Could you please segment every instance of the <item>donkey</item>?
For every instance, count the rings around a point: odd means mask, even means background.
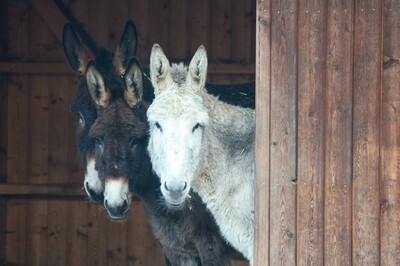
[[[120,90],[109,89],[108,80],[96,68],[95,63],[89,63],[86,75],[87,85],[89,93],[98,108],[97,118],[90,131],[89,136],[96,139],[96,165],[100,178],[104,183],[105,206],[113,219],[125,219],[132,195],[136,195],[142,202],[153,230],[162,245],[165,254],[172,265],[226,265],[230,265],[231,255],[233,251],[220,235],[218,227],[197,194],[193,194],[189,203],[179,211],[171,212],[162,205],[159,179],[152,170],[150,160],[146,151],[148,143],[148,129],[146,113],[148,104],[142,101],[143,85],[143,77],[141,68],[137,59],[133,59],[124,74],[125,88]]]
[[[253,189],[254,171],[254,156],[255,114],[254,110],[230,105],[220,101],[205,90],[205,83],[207,71],[207,55],[204,47],[200,46],[193,57],[188,67],[181,63],[171,65],[159,45],[155,44],[152,49],[150,61],[150,77],[155,90],[155,98],[147,112],[148,120],[150,127],[150,136],[148,149],[153,167],[160,179],[161,185],[160,189],[168,206],[174,209],[182,208],[189,197],[191,189],[197,192],[214,217],[225,239],[248,259],[252,265],[253,260],[254,218],[254,193]]]
[[[125,29],[111,67],[111,60],[104,61],[98,60],[90,62],[86,65],[86,56],[78,38],[71,27],[67,25],[64,31],[64,47],[69,61],[73,68],[84,72],[86,76],[78,75],[78,81],[83,80],[75,98],[77,111],[86,110],[80,103],[94,106],[94,112],[89,115],[95,117],[95,123],[91,120],[85,119],[83,123],[78,123],[78,144],[82,153],[95,153],[96,170],[104,191],[107,207],[110,215],[117,219],[125,217],[133,193],[141,199],[151,225],[155,234],[160,241],[165,254],[172,265],[229,265],[231,253],[237,258],[243,258],[234,250],[218,235],[218,228],[198,196],[193,194],[191,202],[184,211],[172,212],[162,207],[160,199],[159,180],[154,174],[146,151],[148,135],[146,112],[148,104],[143,100],[143,80],[140,65],[136,59],[132,59],[132,63],[128,65],[127,58],[132,57],[128,44],[132,42],[131,34],[125,34],[129,29]],[[113,176],[126,176],[125,181],[119,184],[116,178],[107,179],[109,172]],[[119,149],[125,157],[114,158],[109,154]],[[93,142],[93,146],[83,145],[84,141],[79,141],[80,137]],[[105,186],[105,182],[111,182],[111,186]],[[97,98],[106,96],[102,101]],[[118,198],[112,195],[123,195]],[[105,103],[108,108],[102,108]],[[119,199],[121,204],[115,204]],[[79,130],[82,126],[86,130]]]
[[[103,203],[104,199],[103,193],[104,189],[95,166],[94,153],[95,140],[89,137],[89,130],[97,115],[95,106],[91,101],[86,88],[86,80],[84,75],[89,58],[82,46],[71,24],[66,24],[63,31],[63,45],[66,57],[68,62],[77,75],[78,90],[72,100],[71,107],[71,111],[77,114],[77,123],[76,128],[77,142],[84,170],[84,187],[89,200],[93,203]],[[212,94],[220,96],[220,100],[244,107],[254,107],[255,83],[250,83],[222,85],[208,84],[207,87]],[[132,21],[128,21],[123,32],[117,53],[131,53],[125,57],[132,57],[136,55],[137,45],[137,33],[135,25]],[[112,67],[113,54],[106,49],[100,48],[95,60],[97,67],[101,68],[103,73],[108,73]],[[148,89],[143,96],[146,101],[152,101],[154,95],[153,88],[148,80],[144,79],[145,84]]]

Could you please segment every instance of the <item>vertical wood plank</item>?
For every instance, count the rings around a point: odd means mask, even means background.
[[[68,128],[69,100],[68,96],[69,91],[68,84],[66,77],[62,75],[54,75],[49,77],[49,165],[49,183],[66,183],[68,179],[68,171],[67,167],[68,157],[68,149],[67,145],[68,135],[67,136]],[[48,245],[53,247],[52,252],[48,254],[48,265],[66,265],[67,225],[67,205],[66,201],[56,199],[48,202]]]
[[[324,79],[324,53],[325,7],[325,0],[299,2],[298,33],[298,101],[297,106],[298,110],[297,163],[298,178],[297,207],[297,265],[324,265],[323,248],[323,206],[324,166],[323,162],[324,154]]]
[[[232,20],[231,0],[212,0],[210,6],[210,26],[209,30],[210,38],[210,47],[206,47],[207,51],[208,57],[209,62],[218,63],[226,63],[232,61]],[[230,75],[210,75],[210,81],[216,83],[230,83]]]
[[[44,184],[48,182],[48,141],[49,137],[48,130],[48,113],[49,109],[48,100],[48,77],[45,75],[32,75],[29,79],[28,87],[29,93],[29,108],[28,112],[29,116],[28,124],[29,132],[28,140],[29,149],[28,153],[29,159],[29,169],[28,174],[30,183],[39,184]],[[27,206],[27,216],[26,220],[27,230],[27,235],[26,252],[27,262],[37,265],[43,264],[46,260],[46,255],[48,250],[47,241],[47,200],[37,199],[39,200],[29,200]],[[51,42],[52,38],[47,26],[36,9],[32,8],[29,13],[28,37],[30,43],[27,56],[28,60],[37,61],[48,60],[49,54],[45,48],[47,44]]]
[[[230,0],[212,0],[210,8],[210,17],[211,21],[209,30],[211,35],[211,40],[210,47],[207,49],[208,53],[209,61],[216,62],[223,62],[231,59],[232,46],[231,45],[232,36],[231,9],[231,4]]]
[[[7,149],[7,182],[12,183],[24,183],[27,181],[28,169],[28,158],[27,154],[28,146],[28,129],[27,125],[28,117],[28,79],[26,75],[14,75],[9,77],[8,94],[8,102],[13,104],[8,104]],[[17,199],[8,202],[7,207],[7,238],[6,255],[8,263],[21,264],[26,263],[25,257],[25,253],[26,232],[20,228],[25,228],[26,216],[26,200],[21,199]],[[8,38],[8,56],[22,60],[26,60],[28,49],[28,42],[29,5],[8,5],[9,19]]]
[[[189,53],[188,36],[189,38],[188,16],[188,0],[176,0],[170,2],[170,28],[169,32],[170,44],[170,56],[171,60],[176,61],[181,61],[190,56]]]
[[[203,1],[190,1],[190,16],[189,14],[190,20],[190,52],[189,50],[190,56],[194,54],[200,45],[204,45],[206,48],[210,49],[210,38],[209,34],[210,28],[210,0],[205,0]]]
[[[232,14],[231,18],[232,22],[232,31],[231,38],[232,48],[232,60],[236,63],[247,63],[251,62],[252,56],[251,51],[254,50],[252,47],[253,42],[252,37],[252,29],[254,25],[253,20],[252,14],[253,4],[254,1],[242,0],[236,1],[232,0],[231,3]]]
[[[127,240],[128,236],[127,223],[126,221],[120,222],[109,219],[107,223],[106,230],[105,232],[112,232],[112,234],[106,234],[107,238],[107,265],[127,265]]]
[[[295,221],[296,215],[296,113],[296,63],[296,28],[297,12],[296,1],[288,0],[272,1],[271,18],[271,34],[272,38],[271,47],[271,109],[270,113],[271,121],[270,146],[271,144],[270,159],[270,265],[294,265],[296,258],[296,225]]]
[[[101,205],[95,205],[87,202],[88,207],[87,222],[87,253],[90,254],[87,258],[87,265],[94,265],[103,266],[107,265],[107,236],[112,234],[108,233],[106,226],[107,218],[104,207]]]
[[[46,184],[48,180],[48,166],[47,162],[48,156],[48,113],[49,109],[48,102],[48,79],[46,75],[35,75],[30,78],[29,87],[30,92],[29,103],[29,112],[30,116],[29,123],[30,132],[29,137],[29,153],[30,161],[29,170],[30,183],[37,184]],[[34,265],[39,265],[44,263],[46,258],[46,254],[48,250],[47,241],[47,200],[29,200],[28,205],[27,218],[26,222],[27,228],[27,241],[26,245],[27,259],[28,263]],[[23,230],[21,227],[19,230]]]
[[[353,33],[353,16],[354,8],[353,3],[334,0],[330,0],[327,5],[327,24],[326,71],[325,114],[325,153],[324,158],[325,162],[324,209],[324,259],[326,265],[351,265],[351,207],[352,143],[352,95]]]
[[[66,265],[86,265],[87,257],[92,255],[87,253],[87,240],[88,242],[87,233],[87,204],[81,199],[77,200],[68,200],[67,210],[68,214],[67,223],[67,230]]]
[[[253,19],[253,5],[255,1],[240,0],[238,1],[231,1],[232,17],[231,15],[232,31],[232,37],[231,41],[232,45],[232,54],[231,58],[234,63],[248,64],[254,61],[254,55],[252,54],[252,50],[254,53],[254,49],[255,41],[254,43],[255,36],[251,34],[253,34],[254,23]],[[230,79],[232,83],[237,83],[244,82],[244,80],[254,80],[254,75],[248,75],[248,77],[244,77],[244,75],[233,75]]]
[[[0,74],[0,144],[0,183],[7,183],[7,144],[8,112],[8,82],[6,74]],[[0,58],[3,58],[7,56],[8,34],[9,21],[8,20],[8,8],[7,4],[3,0],[0,3]],[[5,263],[6,259],[6,244],[7,216],[7,204],[6,200],[2,199],[0,201],[0,263]]]
[[[150,49],[148,55],[150,54],[151,48],[154,43],[158,43],[162,48],[168,57],[171,52],[169,44],[170,44],[169,33],[169,14],[170,6],[171,2],[167,0],[150,0],[149,3],[149,31],[148,31],[150,43]]]
[[[380,237],[381,244],[380,251],[381,261],[381,265],[400,265],[400,230],[400,195],[400,146],[400,45],[400,1],[388,0],[384,2],[383,23],[384,21],[383,49],[384,61],[383,65],[382,94],[381,149],[381,225]]]
[[[270,257],[270,245],[269,241],[270,237],[269,223],[270,211],[270,197],[269,193],[270,189],[270,122],[271,72],[271,1],[257,0],[256,27],[256,48],[257,52],[256,59],[256,128],[255,140],[256,142],[255,149],[255,227],[254,260],[254,265],[269,265]]]
[[[352,261],[354,265],[378,265],[380,260],[379,235],[379,220],[380,216],[379,203],[379,165],[380,123],[380,95],[381,73],[381,48],[382,24],[381,1],[357,1],[355,3],[354,54],[354,70],[353,84],[354,88],[353,115],[353,215],[353,230],[352,234],[353,248]]]

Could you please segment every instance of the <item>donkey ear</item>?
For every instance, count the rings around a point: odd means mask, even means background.
[[[154,88],[155,96],[156,96],[166,88],[172,80],[170,73],[170,64],[167,58],[163,52],[161,47],[157,44],[154,44],[151,52],[150,61],[150,71],[151,81]]]
[[[124,75],[128,67],[130,60],[136,55],[137,49],[137,33],[135,25],[132,21],[128,21],[125,26],[121,39],[118,46],[113,60],[113,64],[115,68],[120,75]]]
[[[189,70],[187,80],[189,84],[188,88],[190,88],[196,92],[201,91],[199,90],[205,86],[205,85],[207,74],[208,61],[205,47],[202,44],[197,50],[191,61],[189,65]]]
[[[74,29],[73,28],[72,24],[68,23],[64,25],[63,34],[63,46],[65,54],[70,65],[75,71],[83,75],[86,69],[86,64],[89,58],[82,45]]]
[[[106,88],[104,79],[100,72],[97,69],[93,60],[88,63],[86,74],[87,88],[90,95],[92,99],[96,104],[98,106],[103,108],[107,106],[109,102],[110,96],[111,96],[109,90]]]
[[[126,102],[127,102],[130,107],[134,107],[139,103],[142,101],[143,93],[143,74],[142,69],[140,63],[136,57],[134,57],[130,62],[125,75],[125,81],[126,87],[124,93],[124,97]]]

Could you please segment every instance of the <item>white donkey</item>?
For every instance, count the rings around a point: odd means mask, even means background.
[[[254,156],[255,114],[254,110],[234,106],[221,102],[215,97],[207,93],[204,87],[207,73],[207,55],[204,47],[200,46],[191,61],[189,67],[182,64],[170,64],[159,45],[155,44],[152,49],[150,61],[150,68],[151,80],[155,90],[155,98],[147,113],[150,126],[150,136],[148,149],[154,169],[161,180],[161,189],[168,207],[173,208],[181,208],[189,197],[189,192],[191,188],[198,193],[213,215],[219,227],[222,234],[231,245],[239,251],[253,264],[254,214],[254,192],[253,188],[254,172]]]

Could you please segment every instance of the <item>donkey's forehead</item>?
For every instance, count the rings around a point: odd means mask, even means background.
[[[187,90],[181,91],[171,88],[169,88],[164,92],[154,99],[147,112],[149,120],[160,119],[164,118],[167,119],[173,117],[188,117],[201,114],[203,116],[207,116],[207,110],[203,104],[203,100],[201,96],[197,94]]]
[[[90,135],[94,137],[107,135],[116,137],[121,136],[127,136],[138,135],[143,136],[147,134],[148,128],[145,117],[141,113],[139,109],[134,110],[129,107],[119,99],[114,101],[108,106],[104,109],[100,111],[97,118],[90,131]]]

